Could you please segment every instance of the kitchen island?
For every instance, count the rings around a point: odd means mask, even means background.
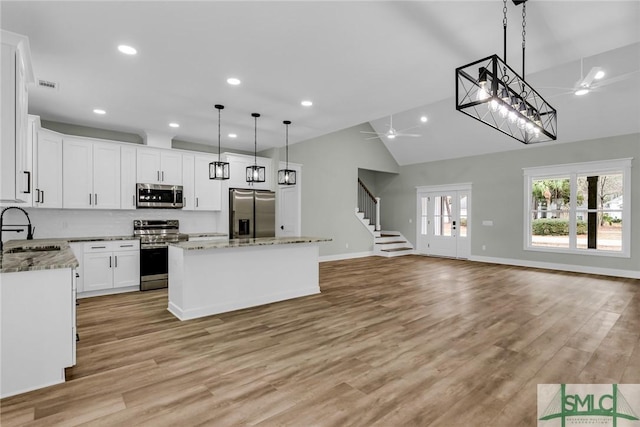
[[[273,238],[237,239],[219,241],[201,241],[173,243],[169,245],[169,297],[168,310],[181,321],[319,293],[319,243],[332,240],[328,238],[308,237],[275,237]]]

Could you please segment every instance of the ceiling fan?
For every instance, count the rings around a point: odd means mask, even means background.
[[[378,132],[360,131],[362,133],[376,135],[364,139],[367,140],[374,139],[378,138],[385,137],[390,140],[394,139],[397,137],[419,137],[423,135],[411,133],[404,133],[408,130],[415,128],[419,126],[413,126],[399,131],[393,128],[393,117],[391,114],[390,119],[389,128],[386,132],[382,133]]]
[[[614,77],[604,79],[606,74],[603,68],[596,66],[592,67],[586,75],[584,75],[583,61],[581,58],[581,68],[580,79],[575,84],[573,88],[562,87],[562,88],[555,87],[555,88],[550,87],[547,89],[561,89],[566,91],[552,96],[553,97],[563,95],[572,94],[576,96],[583,96],[593,91],[597,91],[603,87],[611,84],[625,80],[638,73],[640,70],[634,71]]]

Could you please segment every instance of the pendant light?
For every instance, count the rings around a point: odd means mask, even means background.
[[[296,185],[296,171],[289,169],[288,162],[288,128],[292,121],[286,120],[282,122],[286,127],[286,165],[284,169],[278,171],[278,185]]]
[[[526,0],[512,0],[516,6],[522,4],[522,77],[515,72],[507,63],[507,0],[503,0],[503,33],[504,57],[501,58],[496,54],[457,68],[456,73],[456,109],[461,112],[496,129],[505,134],[525,144],[557,140],[557,111],[543,99],[537,91],[525,81]]]
[[[221,134],[220,129],[220,119],[221,111],[225,107],[222,105],[216,104],[215,107],[218,111],[218,160],[213,162],[209,163],[209,179],[225,180],[230,178],[229,167],[229,162],[221,162],[220,145]]]
[[[246,182],[265,182],[265,166],[257,166],[257,119],[261,115],[258,113],[252,113],[251,115],[254,119],[254,165],[250,166],[246,168]]]

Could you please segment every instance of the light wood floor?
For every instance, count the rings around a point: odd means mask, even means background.
[[[77,366],[67,371],[67,383],[1,400],[1,426],[21,425],[166,426],[210,425],[215,426],[257,425],[272,426],[536,426],[536,384],[541,383],[640,383],[640,281],[413,256],[392,258],[375,257],[323,263],[320,268],[322,294],[182,323],[167,312],[166,290],[83,299],[78,309],[79,341]]]

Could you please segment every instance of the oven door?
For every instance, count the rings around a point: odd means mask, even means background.
[[[164,288],[168,288],[168,247],[165,245],[151,245],[147,246],[141,246],[140,253],[141,291]]]

